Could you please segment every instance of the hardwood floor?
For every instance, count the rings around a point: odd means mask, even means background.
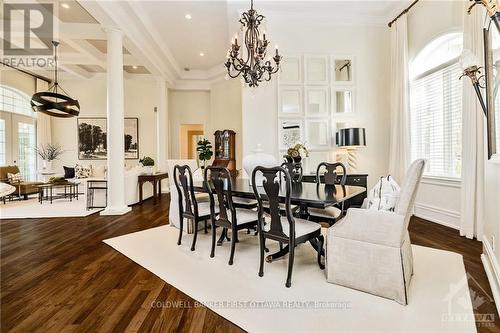
[[[120,332],[125,331],[160,332],[242,332],[240,328],[205,307],[198,306],[194,300],[155,276],[102,242],[104,239],[163,225],[168,223],[168,196],[164,195],[160,203],[154,206],[150,199],[141,206],[135,206],[132,212],[125,216],[115,217],[95,215],[85,218],[69,218],[4,220],[0,222],[1,259],[0,270],[0,327],[2,332]],[[463,254],[466,269],[478,284],[469,282],[471,290],[487,300],[475,310],[476,315],[494,314],[495,321],[491,323],[477,323],[479,332],[499,332],[500,326],[494,303],[489,301],[491,293],[480,259],[481,243],[459,237],[456,231],[420,219],[414,218],[410,224],[412,243],[457,252]]]

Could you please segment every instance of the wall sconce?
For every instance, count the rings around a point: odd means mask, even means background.
[[[484,79],[484,75],[480,75],[478,78],[478,74],[481,74],[481,71],[480,71],[482,67],[479,67],[475,65],[472,65],[465,68],[462,75],[461,75],[459,79],[460,79],[465,76],[469,77],[470,78],[475,91],[480,103],[482,109],[486,117],[487,111],[485,103],[483,99],[482,94],[480,89],[486,87],[480,84],[480,79]]]

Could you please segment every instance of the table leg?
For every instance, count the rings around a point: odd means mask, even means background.
[[[139,202],[141,206],[143,202],[143,182],[139,182]]]
[[[287,243],[287,245],[277,252],[266,257],[266,262],[272,262],[272,261],[282,257],[289,253],[289,246]]]
[[[161,180],[162,179],[158,180],[158,199],[161,200]]]
[[[153,181],[153,204],[156,204],[157,202],[157,181]]]
[[[301,203],[299,207],[300,207],[299,212],[299,217],[303,219],[307,219],[309,217],[308,208],[307,204]]]
[[[51,185],[50,190],[50,202],[52,205],[53,197],[53,188]]]

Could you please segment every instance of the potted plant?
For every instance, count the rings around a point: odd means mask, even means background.
[[[308,150],[305,145],[306,144],[298,143],[293,146],[289,148],[288,147],[287,154],[283,156],[287,161],[288,162],[297,162],[295,163],[301,162],[302,158],[307,156],[308,158],[309,154]]]
[[[197,149],[199,160],[203,161],[203,164],[202,169],[204,169],[206,165],[206,161],[210,160],[213,154],[211,142],[206,139],[202,139],[204,140],[200,140],[197,144]]]
[[[49,143],[45,145],[41,145],[35,149],[36,152],[43,162],[43,170],[50,170],[52,167],[52,161],[53,161],[59,158],[59,157],[64,151],[60,145],[58,144],[53,144]]]
[[[145,172],[152,174],[153,172],[153,167],[155,164],[154,160],[150,157],[146,156],[139,160],[139,161],[145,168],[146,166],[147,171]]]

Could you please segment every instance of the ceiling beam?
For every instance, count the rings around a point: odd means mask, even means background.
[[[60,64],[58,64],[59,68],[60,68],[66,72],[71,74],[81,79],[88,79],[92,77],[93,75],[94,74],[87,71],[76,65]]]

